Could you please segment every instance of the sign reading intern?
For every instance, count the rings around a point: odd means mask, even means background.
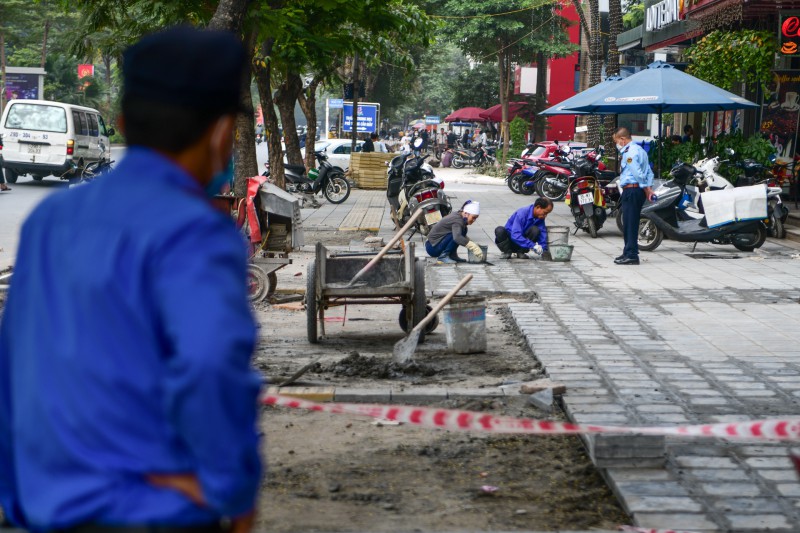
[[[671,24],[680,20],[680,12],[683,2],[679,0],[662,0],[646,9],[646,23],[645,27],[647,32],[657,31]]]

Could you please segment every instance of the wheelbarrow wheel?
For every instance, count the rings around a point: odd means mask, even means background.
[[[259,266],[252,264],[248,264],[247,277],[247,287],[249,300],[254,303],[260,302],[268,293],[268,275]]]
[[[316,297],[316,278],[315,261],[311,261],[307,268],[307,283],[305,299],[307,322],[307,334],[309,342],[313,344],[318,344],[317,300]]]
[[[406,313],[405,308],[402,308],[398,318],[401,329],[405,332],[408,333],[409,330],[406,318]],[[432,321],[428,323],[424,329],[424,334],[430,334],[437,328],[439,324],[439,319],[437,314]],[[425,305],[425,315],[423,315],[423,319],[433,308],[433,307],[429,305]]]

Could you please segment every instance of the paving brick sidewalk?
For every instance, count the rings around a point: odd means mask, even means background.
[[[582,423],[637,425],[667,425],[722,422],[791,416],[800,418],[800,327],[800,288],[800,255],[791,242],[770,240],[755,253],[742,253],[729,246],[699,245],[693,254],[690,245],[667,241],[654,253],[643,253],[641,266],[616,266],[612,259],[622,251],[622,236],[610,220],[595,240],[583,233],[569,237],[575,249],[570,263],[552,263],[533,260],[498,260],[492,232],[516,208],[534,199],[512,194],[505,186],[447,183],[456,208],[468,198],[481,201],[481,218],[470,229],[470,237],[490,247],[490,258],[496,265],[429,265],[427,288],[435,295],[443,294],[468,271],[476,276],[468,288],[473,293],[516,295],[521,302],[509,306],[521,333],[550,376],[568,386],[563,406],[572,420]],[[706,531],[800,531],[800,484],[787,456],[787,445],[761,441],[739,441],[633,438],[587,441],[597,465],[603,466],[611,486],[639,526]],[[548,225],[571,225],[566,206],[558,203]],[[305,222],[338,220],[322,208]],[[382,234],[391,234],[387,216],[381,223]]]

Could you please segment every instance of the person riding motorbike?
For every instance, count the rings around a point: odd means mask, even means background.
[[[467,231],[467,226],[472,224],[478,219],[480,212],[480,203],[468,200],[459,211],[446,216],[432,227],[425,245],[427,253],[432,257],[437,257],[439,263],[451,263],[466,262],[456,254],[458,246],[466,246],[480,262],[483,258],[483,253],[480,247],[473,241],[466,237]]]

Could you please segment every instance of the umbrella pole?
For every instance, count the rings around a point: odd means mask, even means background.
[[[660,110],[658,115],[659,143],[658,158],[658,162],[657,166],[658,172],[657,176],[660,180],[662,174],[661,163],[663,147],[662,122],[662,111]]]

